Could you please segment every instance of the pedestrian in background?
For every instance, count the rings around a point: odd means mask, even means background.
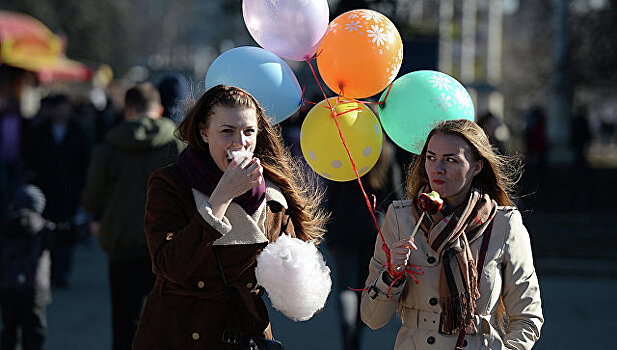
[[[20,348],[24,350],[39,350],[43,348],[47,327],[46,309],[51,301],[51,274],[50,241],[55,225],[42,216],[45,206],[46,199],[42,191],[37,186],[20,184],[15,191],[9,206],[9,210],[6,223],[0,230],[0,301],[3,325],[0,343],[1,350],[15,350]]]
[[[498,117],[489,111],[487,111],[479,116],[477,123],[485,132],[492,146],[497,148],[500,154],[504,155],[508,153],[508,144],[510,140],[510,132],[508,126]]]
[[[546,169],[547,157],[549,150],[549,146],[546,127],[546,113],[544,108],[540,106],[533,106],[525,115],[525,125],[524,134],[526,146],[526,151],[525,151],[527,170],[534,176],[539,178],[543,177]]]
[[[394,201],[388,210],[382,232],[390,251],[390,262],[383,251],[381,238],[377,238],[361,305],[362,318],[373,330],[385,326],[398,309],[402,322],[394,349],[460,349],[531,349],[539,337],[543,320],[539,285],[534,267],[529,236],[521,217],[510,196],[517,169],[512,166],[511,160],[495,153],[482,129],[476,124],[467,120],[453,120],[440,123],[430,132],[420,155],[408,177],[407,189],[410,200]],[[443,208],[434,214],[425,215],[420,223],[420,230],[414,238],[409,237],[422,213],[417,200],[420,193],[438,192],[444,203]],[[420,268],[424,273],[417,277],[418,285],[406,277],[396,280],[392,274],[402,273],[411,264]],[[388,271],[388,263],[395,271]]]
[[[180,74],[169,74],[162,77],[157,86],[161,96],[161,100],[163,108],[163,117],[171,119],[174,123],[178,124],[182,118],[181,106],[188,94],[188,84],[186,79]]]
[[[89,169],[86,187],[83,194],[83,207],[95,218],[91,225],[93,234],[97,236],[102,248],[108,254],[112,315],[113,350],[126,350],[130,349],[137,326],[145,297],[152,288],[154,280],[143,227],[144,213],[148,178],[155,170],[175,161],[184,145],[174,137],[175,124],[170,119],[162,118],[162,108],[158,91],[148,82],[129,89],[126,93],[124,112],[124,121],[112,129],[107,135],[104,142],[96,148]]]
[[[378,233],[373,219],[367,207],[366,202],[357,181],[337,182],[327,180],[327,209],[333,214],[327,226],[328,235],[325,241],[336,266],[335,273],[338,289],[336,293],[338,300],[338,318],[343,340],[343,349],[348,350],[356,350],[360,348],[360,342],[364,325],[361,319],[359,310],[360,302],[359,293],[348,288],[361,288],[368,275],[366,263],[373,256],[373,243]],[[377,201],[376,216],[380,224],[383,220],[384,211],[393,200],[402,198],[401,172],[397,162],[393,145],[384,139],[381,155],[373,168],[361,178],[366,193],[370,196],[375,195]]]
[[[90,155],[89,143],[86,135],[80,124],[75,120],[72,103],[68,95],[61,93],[51,95],[44,99],[41,109],[39,122],[36,126],[31,148],[30,166],[34,176],[33,183],[39,187],[45,195],[47,203],[43,216],[54,222],[73,225],[80,211],[79,205],[81,193],[83,189]],[[73,263],[74,247],[79,239],[78,227],[74,225],[71,229],[63,230],[64,237],[59,237],[52,251],[52,282],[54,286],[63,288],[68,286]]]

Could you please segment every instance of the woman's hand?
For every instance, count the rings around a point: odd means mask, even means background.
[[[229,205],[233,199],[258,186],[263,180],[262,174],[263,169],[258,158],[245,158],[238,161],[234,157],[231,161],[209,199],[209,202],[214,216],[220,219],[222,219]]]
[[[417,248],[413,242],[413,238],[408,238],[393,242],[390,253],[390,262],[393,267],[396,273],[400,273],[404,271],[409,260],[411,254],[411,250],[416,250]]]

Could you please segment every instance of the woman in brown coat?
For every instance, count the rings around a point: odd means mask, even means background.
[[[145,228],[154,271],[157,276],[155,285],[147,300],[133,346],[134,350],[149,349],[239,349],[241,340],[250,337],[273,338],[267,311],[262,297],[263,291],[256,283],[255,270],[257,256],[268,243],[274,241],[283,232],[303,240],[318,240],[323,233],[324,214],[318,210],[319,200],[302,179],[302,175],[283,146],[278,130],[271,126],[258,102],[249,94],[238,88],[219,85],[208,90],[188,112],[178,129],[178,137],[189,145],[179,157],[177,163],[157,171],[150,177],[146,207]]]

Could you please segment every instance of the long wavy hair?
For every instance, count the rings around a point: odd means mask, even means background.
[[[472,185],[483,189],[500,205],[514,205],[513,195],[516,184],[520,179],[522,173],[521,160],[515,157],[498,154],[490,143],[487,136],[481,127],[474,122],[464,119],[442,121],[434,127],[429,134],[422,150],[414,164],[410,169],[407,178],[407,193],[410,198],[415,198],[423,187],[429,184],[428,177],[425,166],[427,147],[430,140],[434,134],[455,135],[465,140],[471,150],[474,161],[482,160],[484,164],[481,171],[474,177]]]
[[[427,147],[433,135],[439,134],[446,135],[455,135],[465,140],[471,150],[474,161],[482,160],[484,164],[481,171],[473,178],[472,186],[480,187],[485,191],[496,201],[498,205],[509,206],[515,205],[513,200],[515,187],[522,174],[522,163],[519,157],[500,155],[489,141],[487,136],[479,125],[466,119],[439,122],[430,132],[422,150],[408,174],[407,179],[407,191],[409,198],[415,198],[425,185],[429,184],[425,166]],[[503,298],[500,297],[496,315],[499,330],[504,332],[507,319]]]
[[[200,128],[208,126],[215,107],[220,106],[231,108],[244,108],[255,109],[257,116],[257,137],[254,155],[259,158],[264,171],[264,176],[274,183],[282,190],[289,204],[289,211],[297,238],[305,241],[312,240],[317,244],[325,232],[324,227],[328,216],[320,207],[323,197],[323,191],[317,189],[315,183],[303,170],[299,162],[293,159],[289,151],[284,145],[279,128],[270,124],[263,109],[255,98],[245,91],[233,86],[218,85],[211,88],[200,97],[186,113],[176,132],[176,136],[193,148],[203,151],[208,152],[208,145],[201,139]]]

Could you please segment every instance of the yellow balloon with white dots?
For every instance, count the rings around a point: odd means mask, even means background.
[[[363,176],[376,164],[382,149],[383,134],[379,121],[373,112],[363,104],[353,100],[341,100],[337,103],[338,98],[334,97],[323,101],[313,107],[306,116],[301,128],[300,141],[302,152],[310,167],[321,176],[327,179],[341,182],[356,179],[351,162],[343,144],[333,116],[336,115],[347,146],[350,151],[359,175]]]

